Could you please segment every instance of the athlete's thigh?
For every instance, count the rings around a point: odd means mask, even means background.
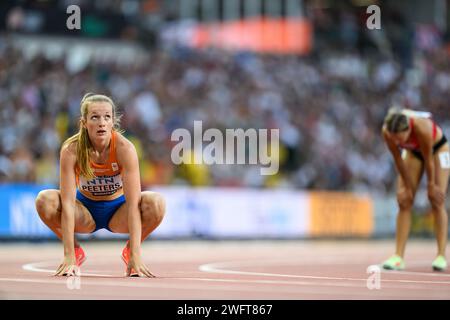
[[[95,222],[92,216],[86,207],[83,206],[82,203],[77,200],[75,202],[75,210],[74,214],[75,226],[75,232],[80,233],[89,233],[95,230]],[[58,196],[58,210],[61,215],[62,205],[60,190],[54,190]]]
[[[92,216],[89,211],[80,201],[76,200],[75,209],[75,232],[80,233],[90,233],[94,231],[96,226],[95,222]]]
[[[439,149],[434,156],[435,172],[436,177],[435,178],[436,183],[441,191],[445,194],[448,190],[448,186],[450,170],[450,149],[448,143]]]
[[[127,206],[126,201],[114,214],[109,223],[108,227],[112,232],[119,233],[129,233],[128,222],[128,217]],[[140,214],[142,214],[142,209],[141,204],[143,199],[148,199],[157,201],[159,200],[154,197],[159,195],[155,192],[151,191],[143,191],[141,193],[139,205]]]
[[[128,228],[128,217],[127,204],[125,201],[116,211],[109,222],[108,227],[112,232],[117,233],[129,233]]]
[[[409,174],[411,178],[413,193],[415,195],[421,179],[424,169],[423,161],[417,158],[411,151],[407,150],[403,150],[402,157],[404,165],[406,169],[407,174]],[[397,187],[399,191],[405,188],[405,183],[400,175],[399,175],[397,179]]]

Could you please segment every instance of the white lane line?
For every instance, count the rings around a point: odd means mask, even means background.
[[[352,260],[349,263],[349,259],[341,256],[327,256],[329,257],[316,259],[309,257],[296,260],[291,258],[289,260],[277,259],[258,259],[258,266],[270,267],[271,266],[311,266],[326,266],[332,268],[336,266],[342,267],[349,266],[355,267],[356,265],[363,266],[361,270],[364,272],[369,265],[367,260]],[[450,274],[446,273],[433,272],[429,260],[417,260],[408,263],[408,267],[430,267],[430,272],[410,271],[405,270],[397,271],[386,270],[382,268],[382,264],[371,264],[380,267],[383,273],[389,273],[424,276],[437,277],[450,277]],[[239,260],[239,268],[246,267],[255,267],[255,260]],[[228,268],[227,262],[225,262],[219,267]],[[230,267],[234,267],[233,262],[232,261]]]
[[[13,282],[32,283],[41,283],[52,284],[56,284],[58,285],[66,282],[68,278],[56,278],[55,276],[54,281],[38,279],[32,279],[12,278],[0,278],[0,281],[9,282]]]
[[[51,263],[54,264],[54,262],[52,261],[42,261],[44,262],[39,262],[26,264],[22,266],[22,269],[28,271],[36,272],[49,273],[54,274],[56,270],[54,269],[46,269],[42,267],[47,266]],[[91,276],[98,277],[111,278],[115,278],[119,276],[117,275],[99,274],[91,273],[87,273],[81,272],[81,276]]]
[[[212,279],[214,278],[169,278],[163,279],[159,278],[151,279],[143,279],[135,281],[120,282],[118,281],[94,281],[96,280],[83,281],[81,276],[79,286],[81,287],[89,286],[102,287],[100,286],[109,287],[146,288],[155,288],[183,290],[214,291],[224,292],[225,291],[233,292],[234,291],[238,292],[261,293],[265,292],[275,294],[290,294],[323,293],[321,290],[315,290],[321,287],[331,286],[342,287],[349,287],[362,289],[366,289],[359,285],[346,284],[324,283],[319,284],[314,281],[282,281],[260,280]],[[66,279],[56,278],[54,280],[32,279],[10,278],[0,278],[0,282],[31,283],[35,283],[61,285],[67,285],[71,278],[64,278]],[[166,282],[162,283],[154,280],[168,280],[174,280],[198,281],[207,282],[218,282],[225,285],[217,286],[186,285],[172,284]],[[258,288],[241,286],[227,286],[226,283],[251,284],[267,284],[272,286],[268,287],[259,287]],[[426,288],[415,286],[401,287],[407,289],[414,289],[433,290],[430,288]],[[341,292],[339,296],[354,296],[356,292]],[[358,295],[364,295],[371,297],[373,292],[368,291],[366,292],[358,292]],[[290,285],[291,287],[283,287],[279,286],[274,289],[273,284]],[[385,289],[391,289],[388,287],[382,287]]]
[[[178,280],[191,281],[208,282],[231,283],[249,283],[272,284],[301,285],[315,285],[315,282],[299,281],[288,281],[266,280],[225,279],[209,278],[152,278],[151,280],[144,278],[142,279],[147,279],[141,281],[148,281],[167,280],[174,281]],[[23,282],[59,284],[66,281],[68,279],[72,279],[69,277],[55,277],[54,280],[31,279],[11,278],[0,278],[0,281]],[[138,282],[126,284],[119,282],[121,286],[134,286],[137,284],[138,287],[153,287],[154,283],[147,285],[143,285],[143,282]],[[111,282],[100,282],[90,281],[85,284],[92,285],[113,285]],[[125,280],[130,278],[123,277],[124,281]],[[114,285],[117,283],[114,281]],[[80,278],[82,279],[82,275]]]
[[[271,284],[299,285],[316,285],[315,282],[286,281],[268,280],[256,280],[234,279],[227,279],[205,278],[199,278],[177,277],[168,277],[166,278],[156,278],[159,279],[175,280],[196,281],[200,281],[232,283],[238,283]],[[54,262],[52,261],[43,261],[41,262],[31,263],[23,265],[22,268],[25,270],[35,272],[48,273],[53,274],[54,270],[42,268]],[[81,276],[89,276],[111,278],[117,278],[117,276],[99,274],[87,273],[82,273]],[[361,287],[357,286],[349,284],[348,287]],[[334,285],[330,283],[329,286]]]
[[[304,279],[313,279],[337,281],[349,281],[364,282],[363,284],[339,283],[326,282],[322,281],[320,283],[312,281],[282,281],[259,279],[255,280],[243,279],[226,279],[204,278],[188,278],[184,277],[166,278],[156,278],[158,279],[212,282],[233,283],[276,284],[282,285],[311,286],[328,286],[351,287],[363,287],[368,279],[341,277],[311,276],[312,275],[296,275],[269,273],[251,272],[223,269],[226,268],[246,266],[247,267],[255,265],[255,261],[243,261],[241,262],[226,262],[200,265],[199,270],[203,272],[228,274],[251,275],[255,276],[278,277]],[[43,261],[23,265],[22,268],[27,271],[47,273],[53,274],[55,270],[43,268],[56,262],[52,261]],[[424,283],[437,284],[450,284],[450,282],[440,281],[425,281],[403,280],[392,280],[382,279],[382,282],[394,282],[418,284]],[[118,278],[118,275],[113,275],[90,273],[82,273],[82,276],[88,276],[104,278]],[[280,261],[278,260],[268,264],[276,265],[280,265]],[[412,289],[420,289],[423,287],[409,287]],[[125,286],[133,286],[137,283],[131,283]],[[292,265],[292,261],[288,261],[289,265]],[[49,283],[55,283],[50,281]]]
[[[257,291],[253,286],[231,286],[226,284],[231,283],[245,283],[249,284],[260,283],[260,280],[240,280],[218,279],[194,278],[171,278],[171,280],[205,281],[214,281],[223,283],[223,285],[214,286],[208,285],[182,284],[184,285],[174,284],[154,280],[166,280],[164,279],[143,279],[135,281],[128,281],[124,282],[103,280],[104,281],[94,281],[96,280],[83,281],[81,276],[80,287],[91,286],[97,287],[101,286],[110,287],[146,288],[176,289],[177,290],[196,290],[202,292],[210,291],[225,292],[236,292],[240,293],[244,292],[251,293],[291,294],[298,294],[310,292],[310,290],[302,292],[301,289],[305,289],[307,282],[302,283],[304,286],[291,287],[278,287],[275,292],[273,286],[260,287]],[[55,279],[55,281],[39,279],[2,278],[0,278],[0,282],[31,283],[35,283],[61,285],[66,285],[69,278],[63,279]],[[315,287],[315,283],[309,283],[309,288]]]
[[[306,285],[313,285],[313,282],[299,282],[287,281],[265,280],[252,280],[230,279],[202,278],[175,277],[170,277],[164,278],[156,278],[159,279],[175,280],[196,281],[224,282],[229,283],[254,283],[269,284]],[[53,274],[54,270],[42,268],[54,262],[50,261],[43,261],[41,262],[31,263],[23,265],[22,268],[25,270],[35,272],[48,273]],[[82,273],[81,276],[89,276],[111,278],[117,278],[117,276],[108,275],[100,274],[86,273]]]
[[[326,280],[349,281],[362,281],[366,282],[367,278],[332,277],[328,276],[297,275],[273,273],[244,271],[232,270],[236,268],[252,266],[250,262],[250,261],[231,261],[227,262],[223,262],[199,265],[199,270],[203,272],[221,274],[249,275],[254,276],[279,277],[288,278],[311,279]],[[420,284],[439,284],[450,285],[450,281],[439,281],[417,280],[386,279],[381,279],[382,282],[413,283]],[[259,261],[254,261],[253,266],[259,266],[264,265]],[[282,261],[278,261],[278,265],[283,265]],[[331,263],[330,268],[334,267]]]
[[[160,278],[158,279],[191,281],[224,283],[245,284],[260,284],[296,286],[318,286],[317,282],[311,281],[289,281],[267,280],[259,279],[255,280],[247,279],[227,279],[205,278],[172,277],[170,278]],[[44,261],[42,262],[31,263],[21,266],[25,270],[35,272],[50,273],[54,273],[54,270],[46,269],[42,267],[55,262],[51,261]],[[363,285],[350,283],[344,284],[339,284],[328,282],[321,282],[320,286],[331,286],[348,287],[359,288]],[[1,281],[32,282],[40,282],[41,280],[30,280],[17,279],[15,280],[4,278],[0,280]],[[90,273],[82,273],[81,277],[89,275],[97,277],[103,277],[110,278],[114,276],[99,275]],[[90,282],[87,284],[103,285],[107,286],[112,284],[101,282]],[[53,281],[47,280],[42,283],[56,283]],[[125,286],[133,287],[136,283],[131,283]],[[153,285],[144,287],[155,287]],[[414,290],[419,288],[410,288]]]
[[[432,271],[430,266],[430,273],[417,271],[418,272],[412,271],[407,271],[403,270],[399,271],[393,270],[386,270],[380,267],[382,266],[380,264],[379,266],[381,269],[381,273],[388,274],[396,274],[403,275],[422,276],[439,277],[443,277],[445,278],[450,277],[450,274],[446,273],[441,273],[436,271]]]

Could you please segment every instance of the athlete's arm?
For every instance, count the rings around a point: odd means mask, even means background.
[[[424,165],[427,176],[428,185],[435,183],[434,166],[432,149],[433,145],[432,130],[429,129],[428,119],[422,119],[418,118],[414,123],[414,128],[420,147],[422,155],[424,159]]]
[[[406,169],[399,149],[389,136],[387,130],[383,125],[382,134],[388,148],[392,155],[394,159],[395,165],[400,175],[404,182],[407,189],[412,190],[412,186],[413,186],[410,176],[407,171]]]
[[[139,206],[141,194],[141,188],[139,166],[138,158],[136,150],[133,144],[127,140],[123,139],[120,143],[117,143],[117,148],[116,152],[119,163],[122,167],[122,177],[124,194],[126,201],[125,203],[128,215],[128,226],[130,238],[130,262],[127,271],[127,275],[129,275],[132,268],[140,275],[144,275],[149,277],[153,276],[146,266],[142,263],[140,250],[142,226],[141,217]]]
[[[418,141],[419,141],[421,152],[424,159],[424,165],[427,177],[428,194],[432,204],[437,204],[443,200],[443,196],[438,190],[436,183],[435,169],[433,155],[433,142],[432,131],[430,127],[428,119],[417,119],[415,122],[415,127],[414,127]]]
[[[60,275],[69,274],[75,271],[76,261],[74,247],[75,212],[76,190],[76,182],[75,173],[76,155],[72,145],[62,148],[60,155],[60,188],[62,209],[61,218],[62,237],[64,248],[64,260],[57,270],[56,275]]]

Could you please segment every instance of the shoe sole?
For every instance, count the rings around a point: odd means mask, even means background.
[[[432,267],[434,271],[437,271],[442,272],[446,270],[446,268],[441,268],[434,266]]]
[[[396,271],[401,271],[405,269],[403,268],[399,268],[387,266],[383,266],[383,269],[387,270]]]

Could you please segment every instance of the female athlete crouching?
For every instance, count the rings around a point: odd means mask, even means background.
[[[130,238],[122,252],[122,258],[126,265],[127,276],[154,277],[141,259],[140,244],[161,222],[165,213],[165,202],[161,195],[153,192],[141,192],[138,157],[134,145],[119,132],[119,117],[116,113],[116,108],[112,100],[107,96],[89,93],[84,96],[81,102],[81,115],[79,132],[65,141],[60,152],[60,190],[42,190],[36,200],[36,207],[42,221],[64,242],[64,259],[54,275],[74,275],[85,259],[85,254],[74,237],[74,233],[91,233],[103,228],[116,233],[129,233]]]

